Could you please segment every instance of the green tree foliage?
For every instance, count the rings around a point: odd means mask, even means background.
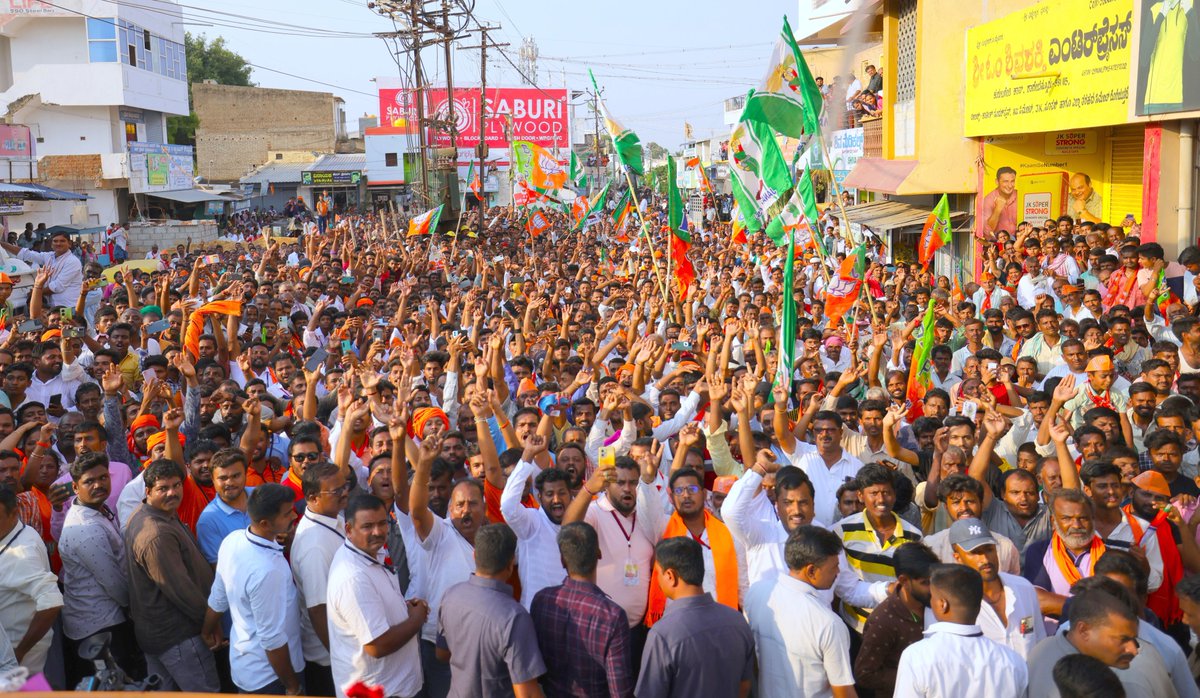
[[[191,86],[209,79],[223,85],[250,86],[251,67],[245,58],[228,48],[223,37],[218,37],[210,41],[205,35],[195,36],[189,32],[185,34],[185,41],[190,105],[191,101]],[[194,145],[196,129],[199,121],[193,110],[188,116],[168,117],[169,142],[176,144]]]

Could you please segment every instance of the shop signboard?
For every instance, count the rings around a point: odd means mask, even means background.
[[[301,186],[334,186],[338,185],[357,186],[361,179],[361,171],[303,171],[301,175]]]
[[[11,159],[32,159],[34,155],[33,140],[31,139],[29,126],[21,125],[0,125],[0,158]]]
[[[194,167],[192,146],[174,145],[140,142],[129,142],[128,146],[129,166],[129,188],[132,193],[149,193],[193,188]]]
[[[12,215],[24,213],[24,198],[19,195],[0,195],[0,215]]]
[[[1038,4],[967,30],[965,90],[965,135],[970,137],[1087,128],[1127,122],[1134,35],[1134,0],[1044,0]]]
[[[529,141],[546,148],[570,148],[568,97],[567,89],[528,87],[489,87],[486,91],[486,125],[484,137],[489,149],[509,148],[509,135],[513,141]],[[426,89],[425,94],[425,114],[431,119],[446,121],[453,119],[457,132],[456,145],[461,148],[475,148],[480,140],[480,88],[455,88],[451,105],[445,89]],[[381,125],[408,129],[416,120],[416,97],[414,91],[400,85],[396,77],[380,77],[376,79],[380,104]],[[449,136],[445,131],[432,129],[429,144],[440,147],[450,146]]]

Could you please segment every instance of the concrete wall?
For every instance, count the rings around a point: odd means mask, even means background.
[[[161,249],[174,249],[177,245],[184,244],[191,238],[193,245],[210,243],[216,241],[218,235],[217,226],[212,221],[185,221],[166,224],[147,224],[131,223],[128,227],[129,251],[131,258],[144,256],[150,250],[152,245],[156,245]]]
[[[275,151],[302,151],[333,152],[336,140],[335,97],[328,93],[203,84],[196,84],[192,89],[193,107],[199,119],[197,131],[197,173],[217,182],[232,182],[238,180],[254,167],[268,161],[268,153]]]

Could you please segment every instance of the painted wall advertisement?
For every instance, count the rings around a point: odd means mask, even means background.
[[[1123,123],[1127,120],[1134,26],[1134,0],[1048,0],[968,30],[965,85],[965,134],[969,137],[1085,128]],[[1179,79],[1180,64],[1173,66]]]
[[[193,188],[194,168],[192,146],[173,145],[139,142],[128,142],[129,167],[130,171],[129,183],[131,193],[149,193],[163,191],[170,191]]]
[[[486,90],[486,125],[484,137],[490,148],[507,148],[509,144],[507,129],[514,141],[529,141],[546,148],[570,148],[569,118],[566,89],[526,87],[518,88],[490,88]],[[460,148],[474,148],[480,140],[480,88],[455,88],[452,105],[445,89],[426,89],[425,94],[425,114],[431,119],[456,122],[457,144]],[[381,126],[408,128],[416,122],[416,93],[400,85],[397,78],[376,78],[379,91]],[[444,131],[434,129],[431,133],[431,145],[449,146],[449,135]]]

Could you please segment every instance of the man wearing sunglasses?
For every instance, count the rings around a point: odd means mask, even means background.
[[[700,544],[704,560],[705,573],[702,586],[718,603],[737,609],[745,588],[747,576],[744,567],[744,556],[738,549],[729,530],[723,522],[705,508],[707,495],[702,474],[694,469],[684,467],[673,472],[669,480],[668,493],[674,510],[664,529],[663,538],[688,536]],[[651,585],[646,621],[647,626],[651,626],[663,615],[667,599],[657,585]]]
[[[301,435],[290,441],[288,449],[289,459],[289,466],[286,474],[280,482],[294,492],[298,508],[298,514],[302,512],[306,498],[303,489],[303,480],[304,474],[308,467],[322,459],[322,444],[316,436]]]

